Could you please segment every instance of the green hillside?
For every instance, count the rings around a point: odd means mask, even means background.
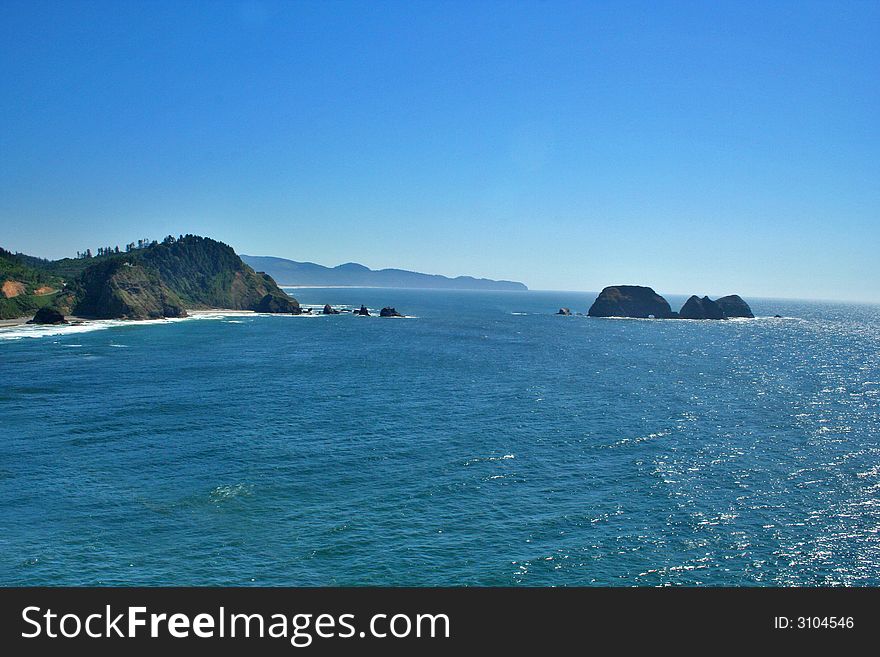
[[[5,298],[4,317],[17,317],[30,314],[40,305],[51,303],[64,313],[88,317],[141,319],[184,316],[187,308],[217,308],[299,313],[299,302],[284,293],[270,276],[257,273],[242,261],[230,246],[209,238],[187,235],[176,239],[170,235],[161,242],[146,243],[142,248],[129,248],[122,252],[108,248],[99,249],[100,255],[49,261],[29,256],[8,254],[6,268],[22,278],[27,290],[36,290],[41,285],[63,288],[61,292],[46,299],[28,293],[28,303]]]
[[[53,302],[63,284],[58,277],[44,270],[32,266],[31,262],[38,259],[12,253],[0,247],[0,319],[8,319],[32,314],[39,308]]]

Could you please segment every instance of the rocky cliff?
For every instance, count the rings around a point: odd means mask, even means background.
[[[135,263],[118,259],[103,262],[88,268],[65,290],[65,302],[61,306],[68,306],[70,313],[84,317],[130,319],[154,319],[166,317],[183,317],[187,314],[182,300],[161,278],[157,272]]]
[[[297,300],[284,293],[269,275],[256,272],[242,261],[228,245],[209,238],[189,235],[175,239],[170,236],[161,243],[155,243],[136,250],[92,259],[87,257],[75,276],[53,303],[62,313],[98,318],[149,319],[186,316],[186,308],[216,308],[297,314],[301,311]],[[73,271],[74,265],[65,261],[65,268]],[[55,263],[48,263],[50,269]]]

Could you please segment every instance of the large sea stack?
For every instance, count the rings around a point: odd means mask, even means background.
[[[753,312],[748,304],[738,295],[733,294],[716,299],[715,303],[718,304],[726,317],[731,318],[754,318]]]
[[[678,313],[680,319],[726,319],[725,314],[721,307],[707,296],[700,298],[694,295],[687,300]]]
[[[26,323],[31,324],[37,324],[46,325],[63,324],[67,323],[65,316],[56,309],[49,307],[44,307],[37,310],[37,311],[33,318]]]
[[[669,318],[673,316],[669,303],[649,287],[626,285],[617,285],[604,288],[587,312],[591,317]]]

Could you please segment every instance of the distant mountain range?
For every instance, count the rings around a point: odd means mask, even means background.
[[[347,263],[332,268],[309,262],[299,262],[277,257],[265,256],[254,256],[241,254],[241,259],[256,271],[268,273],[279,285],[327,287],[346,286],[416,288],[475,290],[528,290],[527,286],[520,282],[502,281],[466,276],[460,276],[453,278],[398,269],[372,270],[365,266],[357,263]]]

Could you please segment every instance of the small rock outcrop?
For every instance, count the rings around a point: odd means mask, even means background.
[[[276,313],[301,314],[301,309],[297,301],[285,295],[276,293],[269,293],[262,297],[254,309],[256,312],[265,313]]]
[[[43,308],[38,309],[33,318],[26,323],[30,324],[51,325],[68,323],[67,322],[63,314],[54,308],[43,307]]]
[[[595,317],[669,318],[672,312],[668,302],[649,287],[626,285],[618,285],[604,288],[588,311],[588,316]]]
[[[726,319],[724,312],[718,304],[707,296],[700,298],[694,295],[687,300],[678,313],[679,318],[686,319]]]
[[[568,316],[572,314],[570,308],[565,307],[558,309],[557,315],[561,315]]]
[[[731,318],[754,318],[753,312],[747,303],[738,295],[728,295],[715,300],[715,303],[718,304],[726,317]]]
[[[324,308],[323,306],[322,314],[327,315],[331,315],[340,314],[338,310],[333,309],[329,304],[325,304]]]
[[[380,317],[403,317],[395,308],[391,307],[383,307],[380,312]]]
[[[367,309],[363,304],[359,310],[357,310],[353,311],[355,315],[364,316],[370,316],[370,313],[368,309]]]

